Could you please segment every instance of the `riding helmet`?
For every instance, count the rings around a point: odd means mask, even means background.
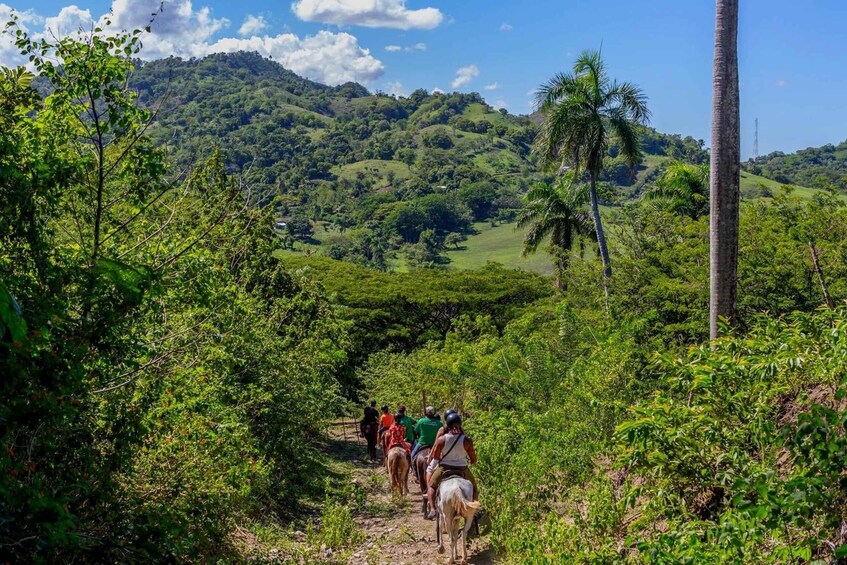
[[[456,426],[461,425],[462,419],[460,415],[456,413],[453,413],[446,416],[446,423],[448,427],[452,427]]]

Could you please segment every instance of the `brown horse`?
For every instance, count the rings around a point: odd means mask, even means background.
[[[360,429],[362,436],[364,436],[367,442],[367,446],[369,457],[372,462],[376,460],[376,449],[378,425],[376,422],[368,423],[360,422]]]
[[[427,461],[432,448],[431,446],[424,446],[419,449],[413,462],[413,470],[417,480],[421,488],[422,493],[426,493],[426,479],[425,477],[426,473]]]
[[[427,488],[426,475],[427,461],[432,448],[431,446],[424,446],[419,449],[413,462],[413,467],[423,500],[422,507],[424,515],[428,514]]]
[[[403,447],[395,446],[388,451],[388,472],[391,482],[391,488],[393,492],[404,495],[409,493],[408,484],[409,465],[406,451]]]

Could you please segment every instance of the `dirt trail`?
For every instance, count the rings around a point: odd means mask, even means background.
[[[409,478],[409,495],[401,497],[390,494],[387,474],[381,462],[373,464],[368,461],[365,444],[348,429],[345,436],[341,428],[335,428],[331,435],[333,440],[333,456],[343,459],[353,482],[363,488],[367,493],[368,505],[355,518],[358,525],[365,531],[366,540],[354,549],[348,561],[348,565],[373,564],[447,564],[449,560],[449,538],[445,540],[446,555],[438,555],[437,550],[434,522],[425,520],[422,515],[420,489],[411,470]],[[489,548],[487,538],[472,539],[468,551],[469,563],[482,565],[495,563],[493,551]]]

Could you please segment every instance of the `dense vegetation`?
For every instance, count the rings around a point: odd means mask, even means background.
[[[318,531],[307,527],[309,543],[342,549],[356,540],[349,494],[334,500],[317,446],[326,424],[366,395],[388,402],[459,407],[476,442],[483,502],[493,517],[492,543],[503,558],[516,563],[607,562],[794,562],[845,556],[841,529],[847,507],[844,383],[847,316],[847,211],[834,186],[803,198],[782,192],[742,205],[737,321],[729,336],[708,345],[708,236],[702,142],[637,130],[646,157],[635,183],[614,139],[604,160],[600,199],[618,206],[605,218],[615,275],[606,282],[587,228],[567,240],[559,226],[586,212],[584,199],[568,199],[567,188],[539,174],[529,149],[537,128],[531,120],[491,111],[477,95],[413,93],[408,99],[369,94],[356,84],[330,88],[304,80],[253,54],[154,62],[132,73],[137,34],[79,43],[70,38],[45,46],[17,38],[39,75],[5,68],[0,75],[0,391],[0,558],[10,561],[239,561],[249,556],[235,532],[280,544],[308,504],[325,500]],[[457,246],[473,222],[522,213],[524,190],[533,185],[523,217],[556,246],[558,290],[548,278],[491,265],[473,272],[426,268],[404,273],[384,272],[390,251],[403,248],[413,265],[436,266],[442,245]],[[287,249],[294,239],[309,240],[318,221],[345,228],[314,257]],[[554,228],[539,221],[552,209]]]
[[[783,184],[792,184],[818,188],[822,188],[833,185],[842,190],[847,190],[847,140],[837,145],[829,144],[821,147],[804,149],[791,154],[777,152],[744,162],[744,169],[750,173],[768,178]]]
[[[780,197],[775,204],[749,203],[743,208],[740,275],[740,330],[711,348],[701,344],[708,331],[708,221],[657,211],[648,201],[631,208],[615,222],[621,234],[611,251],[618,267],[610,287],[611,316],[604,317],[600,263],[574,258],[567,270],[567,293],[528,306],[500,332],[487,318],[462,318],[444,339],[410,353],[374,354],[360,373],[375,396],[419,404],[422,392],[470,414],[466,424],[482,460],[478,467],[484,500],[494,519],[493,543],[513,563],[608,562],[618,560],[671,563],[809,561],[844,554],[839,532],[847,491],[839,477],[845,463],[843,381],[846,311],[819,309],[826,302],[814,274],[808,243],[813,240],[825,259],[826,282],[837,304],[847,299],[844,232],[830,233],[827,226],[844,225],[847,213],[832,196],[812,202]]]
[[[4,70],[0,78],[0,348],[2,399],[0,406],[0,556],[9,562],[203,559],[231,554],[233,526],[259,515],[290,516],[299,497],[322,487],[310,441],[345,402],[335,375],[346,362],[347,331],[314,283],[284,270],[271,256],[278,244],[269,210],[252,207],[249,188],[229,175],[216,155],[181,176],[165,168],[164,154],[143,135],[147,113],[137,109],[133,93],[124,86],[130,66],[123,54],[137,49],[135,34],[86,44],[66,39],[55,46],[65,65],[53,65],[50,49],[19,40],[54,93],[43,100],[31,87],[33,76],[22,70]]]

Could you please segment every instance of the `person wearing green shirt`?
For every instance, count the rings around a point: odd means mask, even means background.
[[[418,441],[412,454],[412,461],[414,461],[417,453],[421,448],[434,445],[439,430],[442,426],[442,422],[435,417],[435,411],[434,407],[430,406],[425,409],[425,416],[416,423],[414,428]]]
[[[406,439],[409,443],[413,445],[415,441],[415,429],[416,422],[410,417],[406,413],[406,409],[405,405],[398,405],[398,413],[402,415],[402,417],[399,423],[405,426],[406,434]]]

